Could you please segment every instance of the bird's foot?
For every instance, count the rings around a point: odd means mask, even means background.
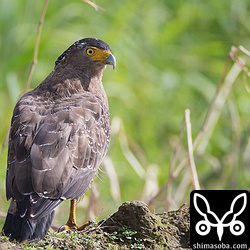
[[[76,222],[76,212],[75,214],[76,206],[76,201],[74,198],[70,203],[70,212],[68,220],[66,224],[62,226],[58,229],[58,232],[60,232],[68,230],[76,230],[80,231],[85,229],[86,227],[90,225],[91,222],[89,221],[85,223],[81,226],[78,226]]]
[[[67,231],[68,230],[77,229],[77,227],[76,223],[69,221],[64,225],[62,226],[58,229],[58,232]]]
[[[74,222],[68,221],[65,225],[61,226],[58,230],[58,232],[61,232],[69,230],[74,230],[81,231],[85,229],[85,228],[91,224],[91,222],[89,221],[85,223],[81,226],[79,226]]]

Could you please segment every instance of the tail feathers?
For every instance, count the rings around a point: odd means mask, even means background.
[[[38,216],[32,216],[29,211],[30,209],[26,206],[26,210],[22,210],[18,209],[19,204],[12,200],[10,207],[8,211],[5,223],[2,230],[4,235],[8,236],[12,240],[17,240],[18,242],[29,241],[38,241],[44,238],[50,227],[54,216],[54,208]]]
[[[20,242],[27,241],[38,241],[44,238],[49,229],[52,222],[52,220],[54,216],[54,211],[52,211],[52,212],[39,219],[39,222],[34,219],[21,218],[18,214],[15,215],[8,213],[7,216],[3,229],[3,233],[11,239],[9,240],[16,240]]]

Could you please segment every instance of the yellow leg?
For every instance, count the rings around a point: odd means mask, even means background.
[[[71,229],[75,229],[77,228],[76,221],[76,200],[74,199],[75,200],[71,200],[70,203],[70,211],[68,220],[65,226],[66,227],[68,228],[65,228],[66,230]]]
[[[69,217],[67,222],[64,226],[60,227],[58,231],[60,232],[65,230],[76,229],[80,231],[86,228],[90,223],[91,222],[87,222],[82,225],[83,226],[78,226],[76,222],[76,201],[75,199],[70,201],[70,212]]]

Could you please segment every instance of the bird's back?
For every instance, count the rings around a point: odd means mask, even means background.
[[[82,196],[86,191],[93,179],[101,162],[107,151],[109,143],[109,113],[106,101],[100,97],[87,92],[56,99],[52,98],[44,97],[42,92],[40,93],[38,88],[21,98],[14,110],[10,134],[7,177],[6,184],[8,198],[14,198],[10,213],[12,218],[16,218],[14,215],[17,211],[15,202],[21,206],[30,208],[29,210],[19,209],[19,217],[26,218],[27,224],[22,226],[32,225],[31,221],[35,221],[45,216],[49,216],[49,221],[54,217],[51,213],[56,206],[64,199],[76,199]],[[4,225],[4,233],[9,236],[9,229]],[[5,224],[10,224],[7,219]],[[40,209],[36,208],[39,203]],[[12,237],[16,234],[12,232]],[[44,209],[40,208],[44,205]]]

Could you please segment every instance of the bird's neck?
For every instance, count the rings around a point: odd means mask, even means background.
[[[103,87],[102,81],[102,77],[103,71],[101,71],[99,75],[94,76],[90,77],[89,75],[84,72],[80,72],[72,76],[69,71],[62,74],[58,72],[53,71],[37,88],[42,88],[44,93],[45,93],[52,98],[59,98],[70,97],[75,94],[82,94],[88,92],[101,98],[107,101],[107,97]]]
[[[102,75],[101,77],[95,76],[97,77],[92,77],[88,87],[88,91],[100,97],[106,101],[106,102],[108,101],[105,90],[104,89],[102,82]]]

